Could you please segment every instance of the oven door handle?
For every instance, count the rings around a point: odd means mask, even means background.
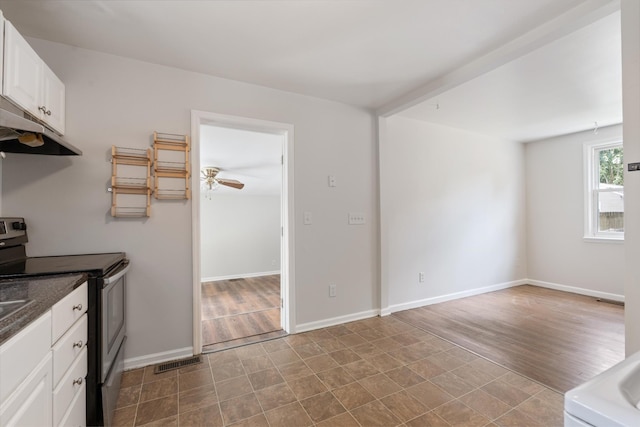
[[[119,271],[114,275],[109,277],[105,277],[104,280],[104,284],[107,285],[114,283],[122,277],[128,272],[130,268],[130,264],[128,262],[125,267]]]

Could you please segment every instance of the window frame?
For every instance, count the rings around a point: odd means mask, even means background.
[[[623,141],[618,138],[613,140],[585,143],[583,152],[584,156],[584,193],[585,197],[584,216],[584,240],[596,242],[624,242],[624,232],[598,231],[598,219],[599,215],[598,206],[596,202],[596,193],[613,192],[617,189],[602,190],[604,189],[598,189],[599,183],[599,156],[595,155],[600,151],[620,147],[624,148]],[[624,172],[624,162],[623,164],[623,174]]]

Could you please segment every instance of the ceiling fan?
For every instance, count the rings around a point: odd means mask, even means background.
[[[207,166],[202,168],[201,172],[203,176],[201,178],[205,185],[207,185],[209,190],[213,190],[219,186],[217,185],[222,185],[238,189],[242,189],[244,187],[244,183],[236,180],[230,179],[217,178],[218,173],[221,171],[218,167]]]

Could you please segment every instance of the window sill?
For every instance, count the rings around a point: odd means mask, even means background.
[[[623,244],[624,242],[624,237],[600,237],[586,236],[582,239],[586,242],[593,243],[606,243]]]

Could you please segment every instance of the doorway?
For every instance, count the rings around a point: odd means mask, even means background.
[[[292,244],[292,203],[291,199],[293,151],[293,129],[292,125],[198,111],[192,111],[192,148],[193,170],[192,177],[193,199],[192,205],[193,231],[194,354],[228,348],[279,336],[292,332],[293,273]]]

